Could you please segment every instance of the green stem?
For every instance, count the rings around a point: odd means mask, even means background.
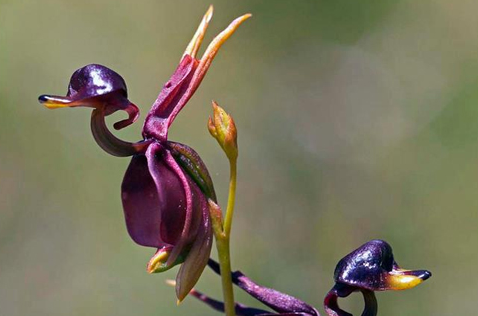
[[[221,210],[217,209],[212,213],[214,224],[213,226],[215,235],[221,274],[225,311],[226,316],[235,316],[235,303],[232,283],[231,274],[230,243],[230,235],[234,210],[236,186],[236,178],[237,170],[236,165],[237,159],[230,159],[230,177],[228,201],[225,217],[224,226],[220,225],[220,220],[217,215],[217,211],[219,210],[219,217]]]
[[[229,238],[225,238],[225,235],[220,238],[216,239],[217,248],[220,267],[222,283],[223,293],[225,308],[225,312],[226,316],[235,316],[235,303],[232,283],[231,274],[230,251],[229,242]]]
[[[236,189],[237,167],[237,159],[230,159],[230,177],[229,188],[228,201],[224,224],[224,235],[229,239],[230,237],[232,222],[234,212],[235,198]]]

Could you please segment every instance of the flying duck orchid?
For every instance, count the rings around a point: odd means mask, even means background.
[[[200,46],[213,13],[212,5],[207,12],[183,55],[177,68],[165,85],[154,103],[145,120],[142,132],[143,139],[135,143],[127,142],[119,139],[110,132],[105,122],[105,117],[121,110],[127,112],[128,118],[114,124],[114,128],[118,130],[135,122],[139,115],[138,107],[129,101],[125,82],[119,74],[104,66],[95,64],[88,65],[79,69],[72,75],[66,96],[42,95],[38,100],[48,108],[83,107],[93,108],[91,119],[91,128],[94,138],[100,147],[112,155],[122,157],[133,156],[124,177],[121,189],[121,195],[127,229],[132,239],[140,245],[159,249],[146,266],[149,273],[164,271],[178,264],[182,263],[176,279],[176,293],[179,300],[183,300],[198,280],[208,261],[212,244],[212,231],[208,200],[216,201],[213,184],[206,167],[197,153],[188,146],[168,140],[168,130],[175,118],[194,93],[203,79],[220,47],[250,15],[246,14],[236,19],[210,43],[201,59],[195,58]]]

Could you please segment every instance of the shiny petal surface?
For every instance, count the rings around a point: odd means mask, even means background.
[[[392,249],[389,244],[382,240],[373,240],[368,242],[356,249],[339,261],[335,270],[334,275],[335,281],[338,282],[372,290],[378,290],[384,288],[384,273],[392,270],[394,263],[394,259]]]
[[[152,178],[156,185],[159,199],[159,208],[150,212],[161,213],[160,235],[163,240],[173,245],[178,243],[183,234],[187,235],[191,224],[191,217],[192,199],[189,184],[182,170],[174,164],[171,164],[171,157],[170,153],[157,143],[152,143],[146,152],[146,157],[148,161],[148,167]],[[185,234],[185,226],[187,226]]]
[[[125,175],[122,185],[122,200],[127,228],[130,235],[133,240],[140,245],[160,248],[168,245],[161,238],[160,230],[161,222],[161,205],[157,187],[150,173],[146,156],[141,154],[133,156]]]
[[[79,69],[74,72],[70,80],[67,95],[70,99],[75,100],[85,99],[107,94],[114,91],[120,92],[124,94],[124,97],[127,97],[127,90],[125,81],[119,74],[107,67],[97,64],[90,64]]]
[[[187,204],[183,183],[176,170],[172,170],[163,158],[168,153],[159,144],[153,143],[148,148],[145,155],[137,155],[133,157],[122,184],[122,199],[128,231],[135,242],[141,245],[160,248],[167,244],[172,245],[176,244],[183,231],[185,221]]]
[[[340,260],[336,267],[334,274],[334,278],[337,283],[347,284],[361,289],[365,289],[373,291],[396,290],[402,290],[411,288],[421,283],[430,277],[431,273],[426,270],[406,270],[400,269],[394,258],[391,246],[386,242],[382,240],[372,240],[361,246]]]
[[[40,102],[49,108],[80,107],[91,107],[97,109],[101,109],[103,114],[107,116],[119,110],[123,110],[127,112],[128,118],[114,124],[115,129],[121,129],[133,123],[139,116],[139,109],[127,99],[127,88],[124,79],[117,73],[107,67],[96,64],[90,64],[79,69],[74,72],[70,80],[66,97],[53,95],[43,95],[38,98]]]

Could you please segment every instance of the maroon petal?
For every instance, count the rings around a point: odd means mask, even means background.
[[[146,118],[143,128],[143,138],[154,138],[158,140],[166,141],[169,127],[174,118],[177,114],[184,106],[187,100],[183,100],[182,98],[188,87],[198,63],[198,61],[187,54],[181,61],[176,70],[168,81],[163,87]]]
[[[162,157],[161,157],[175,176],[176,184],[172,183],[165,183],[165,179],[160,177],[158,172],[152,172],[153,178],[158,186],[162,184],[165,185],[165,192],[172,193],[169,197],[169,206],[162,215],[161,233],[164,239],[170,240],[175,246],[168,259],[168,264],[175,262],[178,256],[187,251],[186,247],[192,243],[197,232],[201,221],[202,215],[201,198],[204,198],[203,194],[192,180],[187,176],[183,170],[175,160],[169,150],[165,150]],[[171,184],[182,189],[172,189]],[[154,165],[150,164],[150,170],[154,171]],[[179,196],[177,191],[181,191],[183,195]]]
[[[195,195],[199,200],[202,213],[201,223],[197,235],[195,236],[195,240],[188,254],[184,263],[182,264],[180,269],[176,278],[176,290],[177,298],[181,301],[183,300],[196,284],[204,269],[207,264],[211,252],[212,242],[212,230],[208,204],[204,195],[199,190],[199,188],[195,187]]]
[[[174,245],[182,231],[185,215],[186,204],[183,186],[175,171],[171,170],[165,161],[161,157],[166,152],[158,143],[153,143],[148,148],[145,155],[135,155],[132,160],[126,172],[122,186],[122,198],[126,222],[129,234],[135,242],[141,245],[160,248],[166,245]]]

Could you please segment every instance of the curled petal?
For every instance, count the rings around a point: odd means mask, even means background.
[[[127,142],[119,139],[110,132],[106,125],[104,109],[96,109],[92,111],[91,122],[91,130],[94,138],[98,145],[104,150],[108,153],[114,156],[121,157],[125,157],[135,155],[133,154],[144,152],[151,141],[147,141],[135,143]],[[117,124],[127,121],[126,120],[116,123]]]
[[[337,300],[339,296],[343,298],[348,296],[355,291],[359,290],[347,285],[340,284],[336,284],[329,292],[326,296],[324,300],[324,308],[329,316],[354,316],[340,308]],[[377,301],[375,295],[373,291],[363,289],[359,291],[361,291],[364,298],[364,309],[361,316],[376,316],[378,311],[378,306]]]

